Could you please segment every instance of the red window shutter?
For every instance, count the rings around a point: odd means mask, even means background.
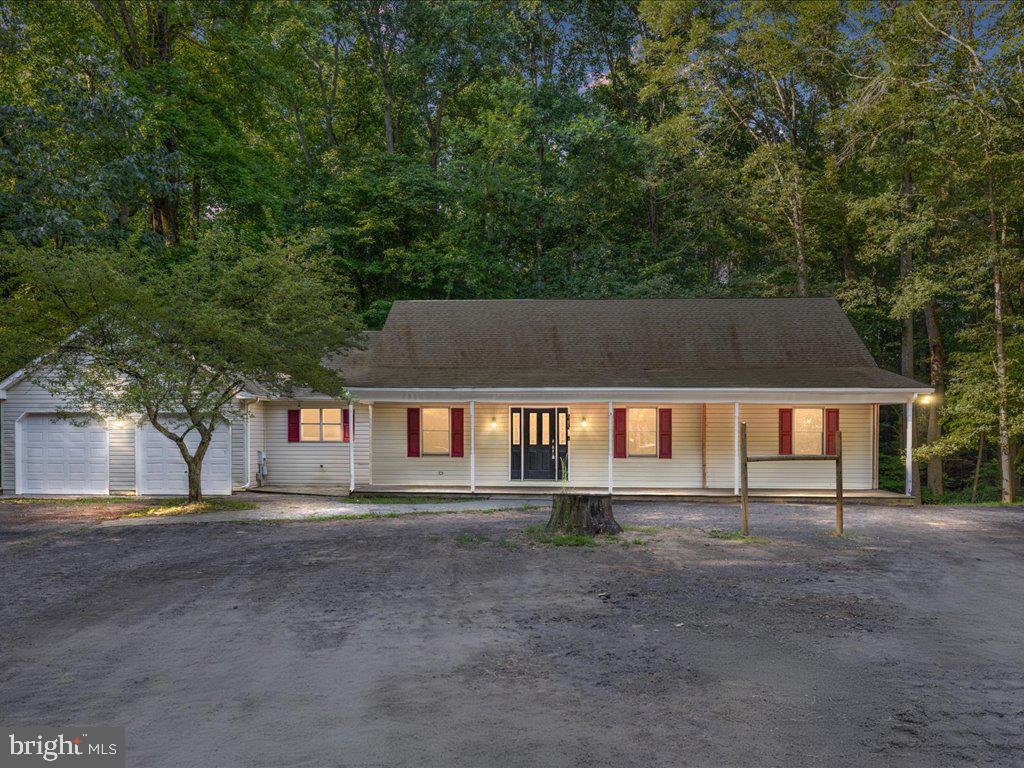
[[[666,459],[672,458],[672,410],[669,408],[663,408],[658,410],[659,427],[659,448],[658,457]]]
[[[287,411],[287,438],[288,442],[296,442],[300,441],[300,410],[296,409],[291,409]]]
[[[350,435],[350,418],[349,411],[347,408],[342,411],[343,431],[343,442],[349,442],[351,438]]]
[[[420,454],[420,410],[417,408],[407,408],[407,457],[418,457]]]
[[[464,457],[464,408],[450,408],[450,428],[451,432],[450,449],[450,455],[453,457]]]
[[[627,455],[627,441],[626,436],[627,412],[625,408],[615,408],[613,414],[613,456],[616,458],[625,458]]]
[[[839,430],[839,409],[826,409],[825,414],[825,453],[829,455],[834,455],[836,450],[836,434]]]
[[[792,426],[793,412],[791,408],[779,409],[779,448],[778,453],[781,455],[789,455],[793,453],[792,446]]]

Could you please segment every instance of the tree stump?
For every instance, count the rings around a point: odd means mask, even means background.
[[[553,496],[551,516],[545,530],[573,534],[591,535],[598,534],[618,534],[623,530],[613,516],[611,495],[573,494],[559,494]]]

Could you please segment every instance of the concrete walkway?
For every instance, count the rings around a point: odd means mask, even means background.
[[[487,510],[550,509],[550,499],[500,498],[485,497],[430,503],[354,503],[343,499],[314,495],[293,495],[254,493],[233,494],[231,500],[252,502],[257,505],[254,509],[213,512],[195,514],[121,518],[102,522],[103,527],[195,523],[254,521],[292,521],[329,516],[385,516],[405,514],[476,512]]]

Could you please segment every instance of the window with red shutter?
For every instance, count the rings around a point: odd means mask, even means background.
[[[450,455],[453,457],[464,457],[464,408],[450,408],[450,414],[451,444]]]
[[[300,411],[297,409],[289,409],[287,412],[287,438],[288,442],[300,442]]]
[[[663,408],[658,410],[659,430],[659,449],[658,458],[668,459],[672,458],[672,410],[669,408]]]
[[[778,453],[781,455],[788,455],[792,454],[792,430],[793,412],[791,408],[779,409],[779,446]]]
[[[616,458],[625,458],[627,454],[627,435],[626,418],[627,412],[625,408],[615,408],[613,414],[613,456]]]
[[[835,455],[836,449],[836,434],[839,430],[839,409],[826,409],[825,414],[825,453],[828,455]]]
[[[420,454],[420,412],[418,408],[407,408],[407,457],[418,457]]]

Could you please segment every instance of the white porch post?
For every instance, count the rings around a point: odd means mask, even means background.
[[[914,423],[914,413],[913,402],[909,401],[905,405],[906,445],[905,468],[905,492],[907,496],[912,495],[914,491],[913,476],[913,461],[912,457],[913,445]]]
[[[251,423],[250,412],[250,403],[247,401],[244,406],[244,432],[245,472],[245,482],[246,488],[250,487],[252,483],[251,476],[252,463],[251,459],[250,440]]]
[[[469,405],[470,421],[470,487],[471,493],[476,493],[475,454],[475,401],[470,401]]]
[[[351,400],[348,405],[349,435],[349,471],[350,475],[349,484],[349,493],[355,490],[355,434],[354,411],[354,405]]]
[[[614,411],[613,402],[609,400],[608,405],[608,493],[611,494],[613,490],[613,467],[614,445]]]
[[[373,438],[373,403],[368,403],[367,448],[368,485],[373,486],[372,458]]]
[[[740,404],[737,400],[734,404],[734,428],[733,432],[734,444],[734,494],[738,495],[740,491],[740,449],[739,442],[740,420]]]

